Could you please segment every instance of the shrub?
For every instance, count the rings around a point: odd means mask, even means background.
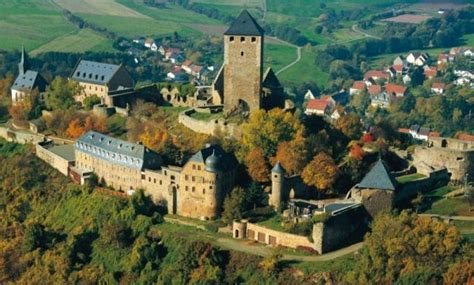
[[[324,214],[315,215],[313,216],[312,221],[314,224],[319,223],[325,223],[329,220],[330,216],[328,213],[322,213]]]

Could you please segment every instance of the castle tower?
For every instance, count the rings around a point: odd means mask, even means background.
[[[278,161],[274,167],[273,167],[271,175],[272,187],[271,191],[270,204],[274,207],[277,212],[281,212],[281,207],[282,203],[287,199],[284,197],[285,193],[285,171],[281,165]]]
[[[25,47],[22,47],[21,58],[21,60],[19,64],[18,65],[19,70],[19,74],[23,74],[27,72],[26,71],[30,69],[29,63],[28,56],[24,48]]]
[[[222,172],[223,164],[220,156],[216,154],[214,149],[212,153],[205,161],[205,169],[208,173],[207,178],[211,185],[212,184],[214,189],[208,191],[206,199],[205,199],[210,206],[211,204],[211,210],[210,217],[214,217],[220,215],[220,209],[219,204],[220,206],[223,199],[222,195],[223,190],[218,177],[222,177]]]
[[[262,80],[263,72],[263,55],[264,31],[258,24],[248,11],[244,10],[231,26],[224,34],[224,62],[223,69],[224,75],[223,94],[224,112],[229,113],[240,107],[245,111],[252,111],[260,109],[261,105]]]

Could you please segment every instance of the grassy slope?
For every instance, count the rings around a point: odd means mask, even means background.
[[[329,74],[322,70],[318,68],[315,62],[315,56],[314,52],[302,49],[302,57],[300,62],[299,62],[291,68],[278,75],[279,79],[283,82],[290,82],[299,83],[312,81],[316,82],[320,86],[326,86],[328,82],[329,78]]]
[[[49,1],[45,0],[31,0],[27,1],[17,0],[0,1],[0,49],[17,49],[23,45],[28,49],[34,49],[50,41],[59,36],[73,32],[76,28],[67,22],[63,17],[61,11]]]

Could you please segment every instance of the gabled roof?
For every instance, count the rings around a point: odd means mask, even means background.
[[[370,85],[368,89],[368,93],[371,95],[376,95],[381,93],[382,91],[382,89],[380,85]]]
[[[262,28],[250,14],[247,10],[243,10],[239,16],[232,24],[229,28],[223,35],[232,35],[253,36],[263,36],[264,32],[263,28]]]
[[[44,80],[38,72],[29,70],[22,74],[19,74],[11,88],[18,91],[23,91],[27,92],[31,91],[35,88],[38,87],[38,88],[40,92],[44,91],[45,85]]]
[[[373,78],[382,78],[389,79],[390,77],[389,73],[384,71],[373,70],[369,70],[371,71],[366,72],[364,76],[364,79],[367,80]]]
[[[397,186],[397,183],[395,179],[388,168],[383,161],[379,159],[372,169],[368,173],[357,186],[357,188],[361,188],[376,189],[384,190],[395,191]]]
[[[443,83],[442,83],[437,82],[433,83],[431,88],[439,89],[443,89],[445,88],[445,84]]]
[[[133,168],[141,168],[161,163],[161,159],[159,155],[140,144],[132,143],[118,139],[93,131],[89,131],[80,137],[76,142],[75,147],[76,149],[104,159],[112,161],[115,163],[126,165]],[[154,158],[154,160],[149,161],[149,158]]]
[[[263,77],[263,81],[262,83],[263,87],[272,88],[277,88],[281,87],[281,84],[277,77],[273,71],[272,68],[268,68]]]
[[[323,98],[321,99],[313,99],[308,102],[306,109],[313,110],[325,111],[329,104],[330,104],[330,100],[328,100]]]
[[[108,84],[113,77],[116,72],[121,68],[121,65],[110,64],[91,61],[85,60],[81,60],[75,69],[71,76],[72,79],[81,82],[87,82],[95,84],[104,85]]]

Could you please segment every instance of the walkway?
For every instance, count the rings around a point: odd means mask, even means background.
[[[363,31],[359,29],[357,24],[355,24],[352,26],[352,30],[356,33],[360,34],[367,38],[372,38],[381,40],[380,39],[382,38],[366,33],[368,32]]]
[[[426,217],[436,217],[444,220],[451,219],[449,220],[466,221],[474,221],[474,216],[451,216],[432,214],[419,214],[419,216]]]
[[[255,243],[251,241],[247,240],[240,240],[225,238],[220,238],[216,240],[216,244],[226,249],[243,252],[249,254],[256,255],[264,257],[268,256],[272,254],[272,248],[259,243]],[[363,245],[363,241],[344,248],[321,255],[307,255],[309,256],[299,255],[283,254],[283,260],[295,261],[304,262],[312,262],[325,261],[332,260],[345,255],[353,253],[361,249]]]

